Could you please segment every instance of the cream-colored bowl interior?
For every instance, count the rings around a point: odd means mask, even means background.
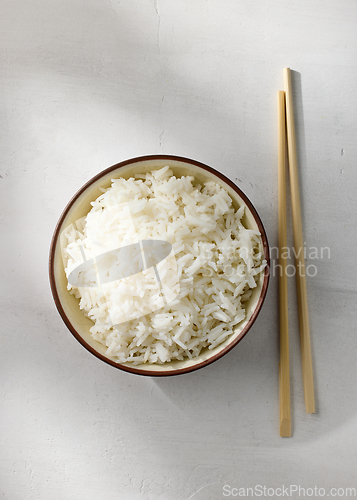
[[[62,223],[58,234],[68,226],[86,215],[91,209],[90,203],[103,193],[98,188],[108,188],[111,184],[111,179],[122,177],[127,178],[131,177],[136,173],[145,173],[169,165],[175,176],[194,175],[196,183],[201,184],[210,181],[217,182],[226,189],[232,198],[235,209],[242,205],[246,206],[243,222],[246,228],[259,230],[253,215],[242,199],[234,189],[217,176],[201,167],[176,159],[157,159],[139,160],[135,162],[115,169],[104,175],[90,185],[74,202]],[[101,355],[115,362],[114,358],[105,355],[106,348],[91,337],[89,330],[94,323],[85,316],[79,307],[79,301],[67,291],[67,279],[65,275],[60,246],[60,238],[58,237],[55,247],[53,260],[54,280],[59,300],[64,312],[71,324],[83,341]],[[163,365],[154,364],[136,365],[135,372],[169,372],[175,370],[187,370],[218,355],[239,337],[257,307],[262,291],[264,277],[261,273],[258,285],[254,290],[252,295],[247,302],[247,315],[245,320],[237,326],[233,334],[224,342],[212,350],[206,349],[196,358],[189,360],[168,362]],[[116,363],[119,367],[132,366],[132,363],[122,364]]]

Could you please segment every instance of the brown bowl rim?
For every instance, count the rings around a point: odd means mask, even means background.
[[[116,368],[131,373],[144,376],[158,377],[163,376],[172,376],[192,372],[204,367],[212,363],[222,357],[237,345],[245,336],[251,328],[257,317],[263,305],[267,292],[270,275],[269,271],[270,267],[269,246],[267,236],[263,225],[259,215],[253,205],[248,198],[238,186],[222,173],[209,166],[198,161],[184,157],[172,155],[146,155],[125,160],[109,167],[98,173],[83,185],[68,202],[57,223],[51,240],[49,256],[49,274],[50,286],[56,307],[62,319],[69,330],[79,343],[91,353],[99,359]],[[75,202],[82,193],[95,182],[110,172],[134,163],[147,161],[150,160],[156,160],[179,161],[197,166],[215,175],[227,184],[240,196],[251,212],[258,226],[262,240],[265,260],[268,262],[265,270],[262,288],[255,310],[245,326],[238,336],[221,351],[212,357],[201,362],[187,367],[168,371],[160,371],[139,369],[134,366],[126,365],[118,363],[102,355],[86,342],[76,330],[64,311],[57,289],[54,271],[54,254],[61,228],[65,218]]]

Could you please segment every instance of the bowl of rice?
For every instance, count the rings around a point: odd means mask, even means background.
[[[251,328],[264,302],[269,281],[269,250],[267,238],[261,219],[246,195],[229,179],[218,171],[195,160],[170,155],[155,155],[129,159],[106,169],[88,181],[70,200],[59,219],[51,243],[49,263],[50,284],[56,306],[65,324],[77,340],[93,355],[112,366],[131,373],[150,376],[178,375],[201,368],[220,358],[238,344]]]

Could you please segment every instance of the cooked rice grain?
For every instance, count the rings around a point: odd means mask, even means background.
[[[66,261],[66,276],[83,262],[83,251],[87,260],[109,250],[122,247],[134,241],[151,240],[165,240],[173,246],[172,257],[157,265],[161,280],[160,290],[153,267],[127,278],[96,287],[79,287],[68,284],[68,291],[79,299],[80,308],[94,323],[90,330],[93,337],[107,348],[106,354],[121,363],[165,363],[175,359],[195,358],[205,348],[213,349],[233,333],[233,329],[246,317],[245,305],[266,264],[263,259],[262,244],[259,232],[243,227],[244,205],[235,211],[229,195],[220,185],[212,182],[197,186],[192,176],[176,178],[167,166],[147,174],[139,174],[129,179],[113,179],[111,187],[95,200],[82,225],[81,231],[68,231],[64,254]],[[129,213],[123,209],[129,203]],[[83,282],[90,279],[89,272]]]

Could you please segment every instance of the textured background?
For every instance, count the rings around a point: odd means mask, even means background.
[[[357,487],[355,466],[357,457],[356,343],[356,270],[357,218],[356,211],[357,3],[353,0],[272,1],[150,0],[2,0],[0,8],[0,215],[1,230],[0,443],[0,498],[10,500],[186,500],[224,499],[224,486],[237,487],[299,485],[303,488]],[[134,376],[105,365],[82,348],[67,330],[55,309],[48,282],[48,249],[54,226],[67,201],[88,179],[106,167],[130,157],[159,152],[191,157],[222,171],[241,187],[258,209],[273,247],[277,244],[277,141],[276,92],[283,87],[282,68],[288,66],[295,70],[293,77],[304,233],[307,247],[330,247],[330,258],[308,259],[307,264],[317,265],[317,275],[307,280],[316,390],[317,414],[306,415],[303,399],[294,279],[290,279],[290,313],[293,437],[283,439],[278,436],[278,342],[277,281],[273,277],[264,307],[250,334],[227,356],[203,370],[183,376],[159,380]]]

